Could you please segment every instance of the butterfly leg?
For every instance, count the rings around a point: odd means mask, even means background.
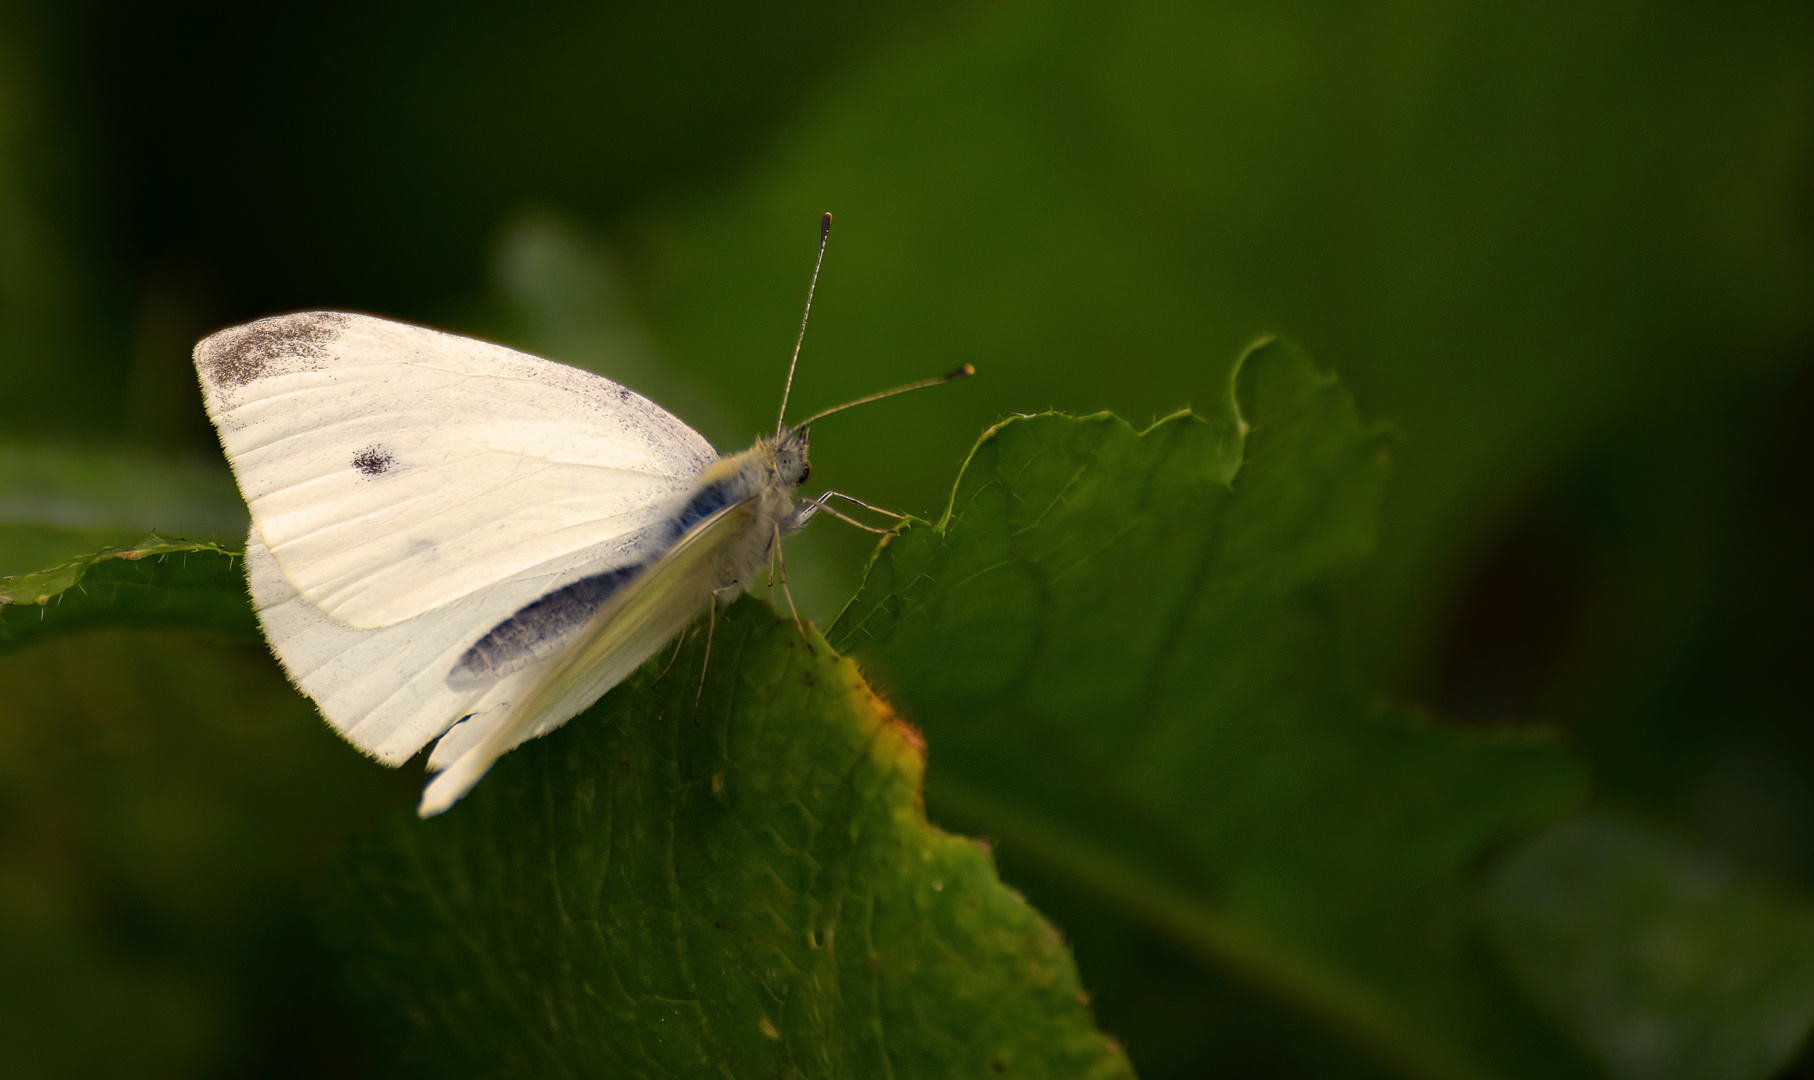
[[[892,535],[896,530],[875,527],[859,521],[848,515],[828,507],[822,507],[822,511],[833,517],[861,530],[881,535]]]
[[[879,534],[889,534],[895,530],[873,527],[833,508],[827,504],[832,497],[841,498],[869,510],[904,521],[907,516],[871,506],[853,497],[834,491],[828,491],[803,504],[790,516],[787,525],[790,531],[801,527],[812,517],[822,512],[860,529]]]
[[[772,552],[774,561],[773,565],[778,566],[780,586],[787,599],[794,621],[809,654],[813,651],[810,638],[807,634],[788,585],[782,543],[781,527],[778,521],[774,526],[774,532]]]
[[[736,583],[712,590],[708,605],[708,632],[701,669],[700,678],[696,691],[693,713],[693,721],[695,726],[699,725],[698,716],[711,654],[715,628],[716,609],[720,596],[738,590],[741,586]]]
[[[842,499],[866,510],[899,520],[905,520],[908,515],[892,511],[869,504],[845,493],[834,491],[827,491],[820,496],[821,499],[837,498]]]
[[[676,645],[669,661],[651,684],[651,689],[663,680],[677,661],[684,644],[687,634],[687,630],[683,630],[676,638]]]

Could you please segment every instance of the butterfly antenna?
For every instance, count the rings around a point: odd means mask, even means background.
[[[832,214],[828,212],[823,215],[821,226],[821,240],[817,259],[809,288],[809,292],[796,345],[791,359],[778,417],[776,435],[780,436],[785,427],[785,416],[792,383],[808,320],[813,296],[827,245],[832,219]]]
[[[910,391],[944,384],[966,378],[976,373],[974,367],[968,363],[945,375],[919,381],[868,395],[821,411],[794,426],[798,429],[802,429],[822,418],[847,409]]]

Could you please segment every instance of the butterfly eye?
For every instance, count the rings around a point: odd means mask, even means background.
[[[799,484],[805,484],[810,476],[811,472],[811,466],[809,462],[803,462],[799,478],[796,483]]]

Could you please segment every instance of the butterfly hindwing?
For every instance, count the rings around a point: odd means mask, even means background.
[[[529,573],[456,601],[440,609],[382,628],[355,628],[330,618],[309,603],[289,583],[253,527],[247,541],[247,575],[254,606],[267,637],[291,680],[317,703],[325,719],[351,743],[390,766],[402,763],[464,716],[518,696],[518,688],[535,677],[533,670],[515,669],[488,681],[450,679],[449,674],[486,632],[560,587],[560,579]]]

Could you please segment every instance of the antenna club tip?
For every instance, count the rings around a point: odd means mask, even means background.
[[[827,238],[832,224],[833,216],[829,211],[823,214],[821,225],[821,233],[822,241]]]
[[[975,367],[967,362],[944,377],[948,381],[956,380],[969,377],[975,375]]]

